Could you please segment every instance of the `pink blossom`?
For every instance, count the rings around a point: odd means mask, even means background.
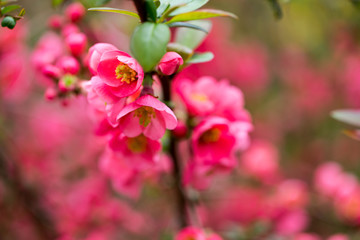
[[[61,69],[62,69],[64,73],[69,73],[74,75],[78,73],[80,69],[80,65],[78,61],[74,57],[70,56],[62,56],[57,62],[57,66]]]
[[[66,44],[72,55],[77,56],[79,56],[85,51],[87,42],[87,38],[85,34],[83,33],[72,33],[68,35],[67,36],[65,39]]]
[[[63,18],[61,15],[53,15],[49,18],[48,22],[48,26],[51,28],[56,29],[60,29],[62,27],[64,19]]]
[[[155,162],[159,160],[157,155],[161,149],[161,144],[159,140],[153,140],[146,137],[142,134],[138,136],[130,138],[122,134],[115,134],[109,143],[110,148],[124,157],[125,160],[131,162],[135,167],[140,169],[144,167],[153,166]]]
[[[236,163],[235,156],[236,137],[232,133],[229,126],[230,122],[224,118],[218,117],[209,117],[204,120],[194,129],[192,137],[192,144],[193,148],[197,161],[200,161],[202,164],[214,166],[215,165],[226,169],[233,168]]]
[[[85,58],[85,63],[89,68],[90,72],[95,75],[97,75],[97,68],[99,64],[102,54],[108,51],[113,51],[118,50],[116,47],[110,44],[106,43],[98,43],[90,47],[90,48],[86,57]]]
[[[279,158],[277,149],[269,142],[265,141],[253,141],[249,149],[244,152],[241,157],[241,168],[247,173],[257,177],[261,180],[265,181],[274,180],[278,171],[279,166],[278,165]]]
[[[230,85],[226,80],[218,81],[211,77],[200,77],[195,83],[188,79],[177,79],[175,84],[177,92],[183,101],[190,115],[195,116],[207,116],[211,114],[224,117],[232,121],[240,120],[243,121],[250,121],[250,116],[244,108],[244,101],[242,92],[237,88]]]
[[[102,54],[100,60],[97,70],[98,74],[101,79],[111,90],[113,94],[119,97],[126,97],[131,95],[135,93],[141,87],[144,76],[143,70],[136,60],[126,53],[119,51],[109,51]]]
[[[349,237],[344,234],[336,234],[334,235],[333,235],[327,238],[327,240],[349,240]]]
[[[43,75],[49,78],[54,78],[56,79],[60,77],[62,72],[61,71],[59,67],[49,64],[45,65],[42,69],[42,71]]]
[[[82,19],[83,16],[85,15],[86,11],[84,7],[81,3],[77,2],[70,4],[67,8],[66,7],[65,14],[69,20],[73,21],[71,22],[76,22]]]
[[[150,95],[144,95],[128,105],[123,108],[118,115],[117,119],[122,130],[124,134],[128,137],[135,137],[143,133],[147,137],[154,140],[161,138],[164,134],[166,129],[174,129],[177,125],[177,121],[176,117],[170,108],[156,98]]]
[[[141,176],[139,172],[132,164],[127,161],[125,161],[123,157],[119,155],[108,149],[104,153],[100,160],[100,168],[102,172],[108,176],[111,180],[113,187],[120,193],[129,197],[134,198],[138,198],[140,194],[141,184]]]
[[[64,26],[61,31],[62,36],[66,38],[68,36],[71,34],[79,33],[80,31],[80,30],[78,26],[74,24],[68,24]]]
[[[123,108],[125,106],[126,100],[125,98],[120,98],[112,94],[109,89],[102,81],[98,76],[93,76],[89,83],[85,83],[84,87],[87,92],[87,98],[89,103],[96,109],[101,112],[106,113],[107,118],[110,124],[114,127],[118,126],[117,116]]]
[[[175,240],[205,240],[207,239],[202,229],[201,229],[194,227],[187,227],[182,230],[176,235]]]
[[[171,75],[175,73],[178,70],[179,66],[183,64],[183,60],[181,56],[178,53],[174,52],[167,52],[162,58],[159,63],[158,65],[158,69],[165,75]]]
[[[280,234],[286,235],[290,235],[301,232],[302,231],[307,227],[308,223],[308,217],[307,213],[303,210],[294,210],[296,211],[292,211],[285,213],[287,214],[282,215],[280,219],[277,219],[276,224],[276,232]]]
[[[294,240],[319,240],[321,239],[318,235],[314,234],[304,233],[300,233],[296,235],[295,235],[293,239]]]
[[[32,56],[32,62],[35,67],[41,71],[42,67],[48,64],[54,64],[58,57],[60,57],[63,53],[64,51],[62,42],[61,38],[57,35],[53,33],[47,33],[41,37]]]
[[[211,233],[206,232],[202,229],[195,227],[194,227],[190,226],[192,227],[187,227],[183,229],[175,236],[175,240],[222,240],[222,238],[218,235],[214,233],[209,232]]]
[[[279,185],[276,190],[274,202],[283,208],[292,209],[299,209],[305,207],[308,201],[308,192],[307,187],[305,183],[299,180],[293,179],[288,179],[279,184]]]

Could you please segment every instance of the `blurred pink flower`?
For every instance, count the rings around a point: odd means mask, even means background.
[[[279,168],[278,163],[279,159],[278,152],[274,145],[269,142],[262,140],[252,141],[252,142],[249,148],[242,154],[241,159],[241,169],[245,172],[258,178],[263,181],[268,182],[274,181],[277,176]]]

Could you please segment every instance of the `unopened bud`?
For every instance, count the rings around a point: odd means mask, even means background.
[[[158,65],[158,69],[165,75],[171,75],[175,73],[178,70],[179,66],[183,64],[183,60],[181,56],[178,53],[174,52],[167,52],[160,61],[160,62]]]
[[[86,12],[84,7],[81,3],[77,2],[75,3],[73,3],[68,6],[65,11],[65,14],[70,21],[75,22],[76,22],[82,19]]]

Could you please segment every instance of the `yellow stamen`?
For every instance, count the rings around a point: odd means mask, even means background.
[[[202,102],[208,101],[208,97],[204,94],[198,93],[193,93],[192,95],[191,93],[191,98],[197,101]]]
[[[145,136],[144,135],[140,135],[138,136],[133,138],[129,138],[127,141],[127,145],[130,150],[135,153],[141,153],[145,151],[147,147],[147,140]]]
[[[128,84],[130,84],[132,82],[137,80],[137,75],[136,71],[131,68],[127,65],[123,63],[121,63],[116,67],[115,71],[116,79],[120,79],[121,82],[125,82]]]
[[[145,106],[143,106],[134,111],[134,116],[139,118],[139,124],[145,127],[147,127],[151,121],[151,119],[156,117],[155,113],[155,109],[151,107]]]
[[[201,134],[199,141],[202,143],[210,143],[217,142],[219,140],[221,133],[222,132],[218,129],[216,128],[205,131],[202,135]]]

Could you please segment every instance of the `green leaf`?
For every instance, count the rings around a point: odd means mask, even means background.
[[[8,27],[6,28],[12,29],[14,28],[16,24],[16,20],[12,17],[11,16],[7,16],[2,20],[1,25],[3,27]]]
[[[0,2],[0,6],[2,6],[6,5],[10,3],[17,2],[17,0],[1,0]]]
[[[353,5],[355,7],[360,9],[360,0],[350,0],[350,1]]]
[[[94,11],[105,12],[118,13],[130,16],[135,17],[139,19],[140,19],[139,15],[136,13],[129,11],[120,9],[105,7],[98,7],[96,8],[89,8],[88,11]]]
[[[186,6],[180,7],[169,14],[169,16],[173,16],[184,13],[190,12],[198,9],[206,4],[209,0],[194,0],[186,4],[184,5]]]
[[[205,29],[201,27],[190,23],[184,22],[173,22],[175,23],[171,23],[170,22],[169,27],[182,27],[189,28],[197,30],[202,31],[207,34],[208,34],[208,31]]]
[[[199,31],[194,29],[184,28],[178,28],[175,34],[175,42],[187,47],[191,49],[194,49],[198,47],[203,41],[207,35],[205,32]],[[192,21],[188,23],[195,25],[200,27],[208,32],[210,31],[212,25],[210,21],[200,20],[196,21]]]
[[[331,113],[331,116],[335,119],[342,122],[352,125],[360,127],[360,110],[336,110]]]
[[[211,61],[214,57],[214,54],[211,52],[205,52],[203,53],[196,53],[186,62],[189,63],[202,63]]]
[[[165,3],[162,1],[160,1],[160,4],[158,8],[157,9],[157,17],[161,17],[164,13],[166,11],[169,9],[170,5],[169,3]]]
[[[217,17],[231,17],[237,19],[237,16],[229,12],[219,10],[207,9],[202,9],[204,10],[199,10],[191,12],[180,14],[175,16],[167,22],[169,23],[176,22],[188,21],[193,20],[197,20],[210,18]]]
[[[112,0],[81,0],[81,1],[84,5],[85,6],[89,8],[94,7],[99,7],[104,5],[110,2]]]
[[[6,6],[1,8],[1,12],[2,14],[6,14],[22,7],[19,5],[8,5],[10,6]]]
[[[189,58],[193,55],[193,50],[187,47],[177,43],[169,43],[167,46],[167,51],[170,52],[177,52],[183,58],[184,62],[187,62]]]
[[[159,24],[148,22],[139,25],[135,30],[131,38],[130,48],[133,55],[143,68],[145,72],[151,71],[157,64],[161,59],[166,52],[166,48],[168,43],[170,39],[170,31],[169,27],[165,24]]]
[[[282,10],[279,3],[278,4],[278,0],[267,0],[269,3],[273,11],[274,17],[277,19],[281,19],[283,15],[282,12]],[[354,0],[356,1],[358,0]]]
[[[65,1],[63,0],[52,0],[52,3],[53,7],[57,7],[63,3]]]
[[[18,16],[21,17],[23,17],[24,16],[26,12],[24,8],[22,8],[22,10],[20,12]]]
[[[145,6],[148,19],[149,20],[153,22],[156,22],[157,17],[156,8],[155,4],[154,4],[153,0],[146,0],[145,2]]]

